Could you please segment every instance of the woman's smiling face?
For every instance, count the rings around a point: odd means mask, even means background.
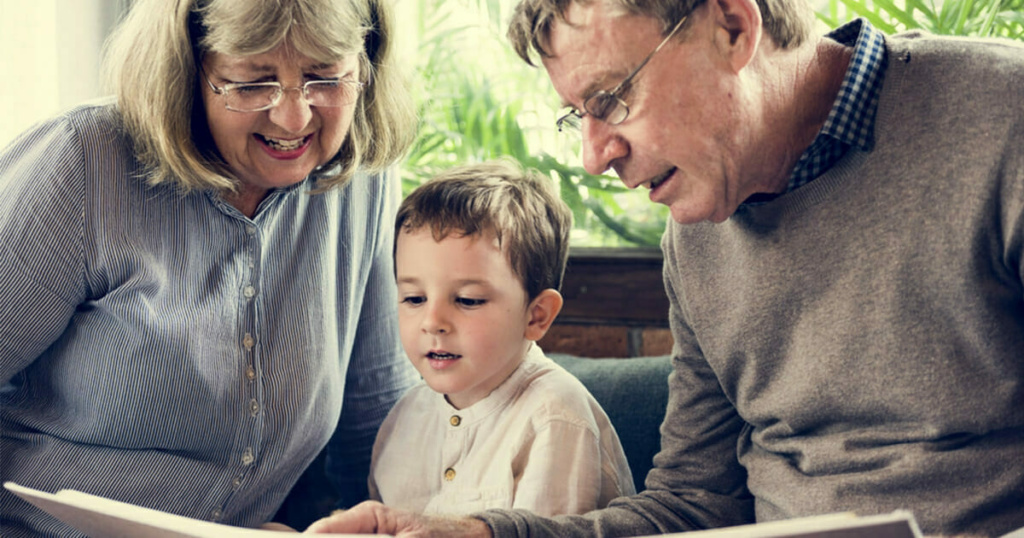
[[[225,108],[224,96],[215,93],[209,84],[201,84],[208,126],[217,149],[229,168],[241,183],[239,187],[241,196],[261,198],[271,189],[290,186],[302,181],[317,167],[330,161],[339,151],[351,126],[356,102],[337,107],[317,107],[309,105],[298,88],[308,81],[326,79],[359,79],[359,55],[353,54],[336,63],[322,64],[302,55],[285,43],[266,53],[247,56],[235,56],[211,52],[203,59],[203,69],[211,84],[219,88],[231,83],[276,82],[287,88],[278,105],[271,109],[257,112],[238,112]]]

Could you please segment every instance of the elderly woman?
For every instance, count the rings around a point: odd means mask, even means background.
[[[270,519],[300,475],[330,440],[328,463],[345,502],[362,500],[374,434],[388,410],[414,379],[398,343],[391,254],[393,215],[398,199],[397,176],[386,172],[412,140],[414,120],[404,87],[392,66],[391,7],[380,0],[139,0],[111,40],[106,59],[117,102],[82,106],[23,133],[0,157],[0,479],[48,491],[70,488],[201,519],[252,527]],[[0,489],[0,527],[5,537],[73,534],[71,529]]]

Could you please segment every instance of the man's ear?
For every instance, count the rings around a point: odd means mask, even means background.
[[[756,53],[763,33],[761,12],[755,0],[708,0],[709,7],[716,26],[714,38],[716,47],[725,57],[731,66],[734,72],[739,72],[750,63]]]
[[[527,309],[528,319],[525,335],[526,340],[539,341],[546,333],[562,308],[563,298],[557,290],[549,288],[544,290],[536,297],[531,302]]]

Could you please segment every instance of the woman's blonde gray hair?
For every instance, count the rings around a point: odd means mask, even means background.
[[[394,57],[392,7],[389,0],[138,0],[108,41],[104,61],[105,80],[115,94],[124,125],[150,184],[171,183],[186,191],[193,189],[234,190],[238,180],[218,153],[207,124],[200,94],[200,66],[203,55],[209,52],[237,55],[262,54],[286,43],[317,62],[334,63],[354,53],[360,56],[360,75],[366,86],[356,105],[351,129],[335,158],[313,172],[320,191],[346,183],[358,170],[375,173],[399,161],[415,135],[415,115],[404,77]]]

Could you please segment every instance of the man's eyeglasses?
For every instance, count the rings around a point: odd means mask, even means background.
[[[628,90],[633,80],[640,71],[649,61],[675,34],[688,17],[683,16],[664,39],[626,78],[610,91],[601,90],[588,97],[583,103],[583,112],[571,106],[569,111],[556,120],[556,125],[559,131],[580,131],[583,117],[588,115],[595,119],[611,125],[617,125],[625,121],[629,114],[629,107],[620,96]]]
[[[318,107],[341,107],[355,101],[365,84],[351,79],[332,79],[308,81],[301,86],[285,88],[278,82],[240,83],[230,83],[218,88],[213,84],[204,70],[203,75],[211,89],[216,93],[224,97],[225,107],[229,110],[241,112],[255,112],[271,109],[279,104],[285,91],[299,90],[308,104]]]

